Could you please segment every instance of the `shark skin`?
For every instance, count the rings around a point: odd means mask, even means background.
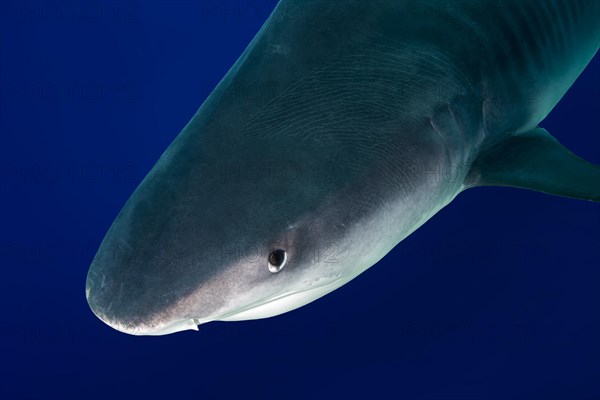
[[[266,318],[290,311],[324,296],[362,273],[466,189],[486,185],[514,186],[585,200],[600,201],[600,168],[573,155],[539,125],[590,61],[600,46],[600,1],[361,1],[303,1],[301,6],[286,0],[280,2],[248,47],[130,197],[108,231],[90,267],[85,287],[89,307],[103,322],[122,332],[137,335],[160,335],[191,329],[208,322]]]

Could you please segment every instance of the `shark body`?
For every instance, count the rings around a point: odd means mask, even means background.
[[[106,235],[87,274],[86,295],[93,313],[113,328],[135,335],[161,335],[189,329],[213,320],[240,320],[269,317],[300,307],[336,289],[366,270],[467,188],[485,185],[516,186],[584,200],[600,201],[600,168],[579,158],[560,145],[548,132],[538,126],[597,52],[600,45],[600,1],[378,1],[306,1],[299,4],[282,0],[248,47],[131,196]]]

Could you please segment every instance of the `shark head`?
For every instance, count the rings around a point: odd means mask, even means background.
[[[416,90],[400,75],[406,60],[381,55],[384,50],[368,47],[356,32],[360,25],[348,17],[354,9],[341,6],[337,13],[322,13],[316,1],[297,11],[293,21],[270,19],[186,127],[172,143],[126,203],[102,242],[87,275],[86,296],[92,311],[103,321],[119,331],[140,335],[161,335],[189,329],[210,321],[265,318],[298,308],[340,287],[383,257],[390,249],[447,202],[456,191],[444,190],[444,199],[439,200],[430,178],[418,180],[418,167],[433,171],[446,153],[441,140],[431,132],[429,120],[416,118],[410,105],[425,104],[426,90]],[[410,103],[405,93],[417,93],[418,101]],[[364,48],[375,51],[375,56],[364,54]],[[368,30],[370,36],[378,37],[376,31]]]
[[[303,30],[271,18],[185,128],[168,148],[126,203],[107,233],[90,267],[86,284],[86,295],[90,308],[102,321],[122,332],[139,335],[158,335],[196,328],[200,324],[218,320],[239,320],[269,317],[297,308],[341,286],[352,276],[343,266],[353,254],[342,249],[347,243],[356,216],[360,215],[358,203],[342,192],[359,177],[358,168],[348,170],[343,164],[358,158],[354,151],[341,152],[335,137],[316,125],[309,126],[290,121],[286,111],[305,103],[305,93],[295,91],[292,85],[331,56],[327,49],[313,51],[312,41]],[[304,11],[294,16],[295,26],[313,22],[318,10]],[[314,134],[309,137],[302,132],[311,128]],[[313,32],[315,38],[322,37],[322,32]],[[320,82],[308,82],[312,89]]]
[[[198,153],[189,152],[187,140],[177,140],[140,185],[122,209],[103,241],[89,270],[86,287],[87,300],[94,313],[107,324],[122,332],[138,335],[160,335],[195,328],[200,324],[217,320],[240,320],[270,317],[302,306],[337,288],[349,279],[340,259],[341,246],[349,246],[348,214],[354,209],[350,206],[342,216],[341,208],[332,204],[331,188],[340,185],[331,179],[329,167],[317,158],[301,165],[293,148],[283,150],[277,140],[269,139],[242,146],[230,146],[226,155],[206,141]],[[213,160],[208,154],[222,154]]]
[[[361,165],[350,149],[341,157],[335,146],[323,145],[324,136],[304,141],[301,147],[290,144],[288,136],[258,137],[228,141],[227,135],[206,134],[198,137],[194,119],[167,150],[126,203],[106,235],[89,269],[86,286],[86,296],[92,311],[105,323],[122,332],[138,335],[160,335],[191,329],[211,321],[232,321],[271,317],[300,307],[340,287],[378,261],[405,236],[425,220],[422,209],[435,197],[413,189],[405,202],[390,203],[386,200],[394,184],[380,185],[386,176],[379,167],[353,168]],[[219,128],[210,123],[201,125],[209,132]],[[337,165],[330,163],[338,155]]]

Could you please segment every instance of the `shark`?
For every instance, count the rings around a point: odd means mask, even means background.
[[[540,125],[597,52],[600,45],[600,1],[507,0],[386,0],[304,1],[282,0],[238,59],[129,198],[104,237],[87,273],[86,298],[93,313],[111,328],[133,335],[162,335],[193,329],[211,321],[234,321],[267,318],[299,308],[335,290],[364,272],[465,190],[481,186],[511,186],[588,201],[600,202],[600,167],[575,156]]]

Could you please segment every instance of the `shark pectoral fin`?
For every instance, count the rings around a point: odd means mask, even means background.
[[[473,165],[468,181],[468,186],[510,186],[534,190],[561,196],[600,202],[600,166],[592,164],[578,157],[563,146],[544,129],[538,127],[530,132],[510,136],[504,140],[480,155]]]

